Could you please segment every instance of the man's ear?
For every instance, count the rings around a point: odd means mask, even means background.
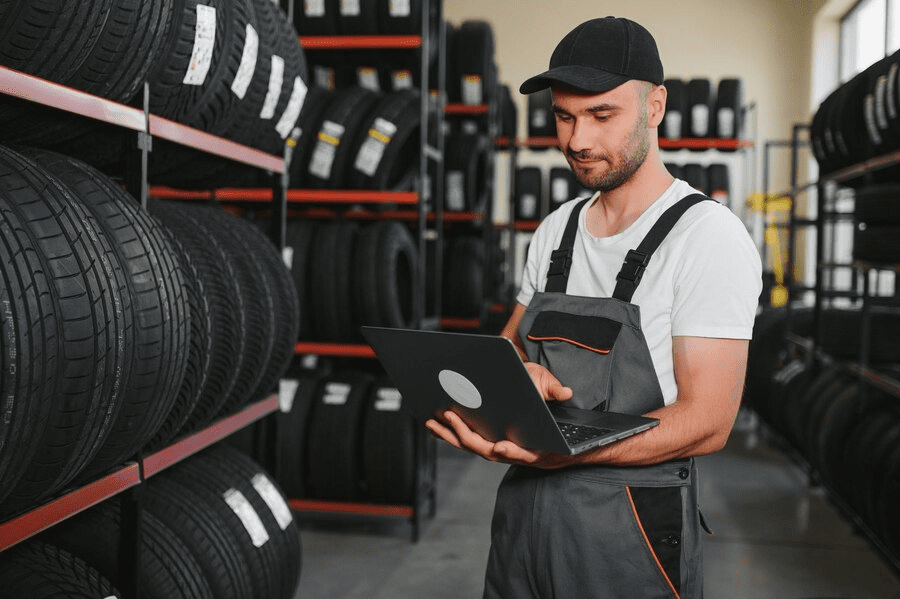
[[[661,123],[665,112],[667,96],[667,88],[663,85],[655,85],[650,90],[647,97],[648,127],[657,128]]]

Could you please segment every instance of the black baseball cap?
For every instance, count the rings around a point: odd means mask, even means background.
[[[576,27],[559,42],[551,57],[548,70],[525,81],[519,88],[520,93],[529,94],[551,87],[556,81],[583,91],[601,93],[614,88],[630,80],[648,81],[658,85],[664,83],[664,74],[656,43],[649,31],[637,23],[626,18],[606,17],[589,20]]]

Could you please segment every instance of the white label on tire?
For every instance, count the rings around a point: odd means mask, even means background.
[[[340,11],[341,16],[359,16],[361,11],[360,8],[360,0],[341,0]]]
[[[288,270],[292,270],[293,261],[294,253],[294,248],[290,246],[285,246],[282,251],[282,260]],[[300,134],[297,128],[297,138],[299,139]]]
[[[547,126],[548,120],[548,112],[543,109],[536,109],[532,111],[531,118],[531,124],[533,128],[537,129],[541,129]]]
[[[719,138],[736,138],[737,134],[735,125],[736,119],[734,110],[730,108],[720,108],[717,112],[717,126],[718,124],[717,134]]]
[[[381,117],[377,117],[360,147],[354,165],[356,169],[371,177],[377,171],[386,149],[392,138],[396,134],[397,126],[393,123]]]
[[[392,73],[392,86],[394,91],[396,91],[413,88],[413,80],[411,71],[407,69],[400,69],[402,70],[397,70]]]
[[[214,50],[216,29],[216,9],[205,5],[197,4],[196,11],[195,38],[190,61],[183,80],[184,85],[203,85],[211,65]]]
[[[382,388],[377,391],[376,398],[373,407],[376,411],[381,411],[396,412],[400,410],[402,405],[402,397],[398,389],[394,388]]]
[[[682,113],[677,111],[666,112],[665,119],[665,128],[664,137],[671,139],[680,139],[682,130]]]
[[[305,0],[304,5],[304,14],[308,17],[321,17],[325,16],[325,0]]]
[[[249,535],[254,546],[258,548],[265,544],[269,540],[269,536],[259,516],[244,495],[237,489],[232,488],[223,493],[223,498],[228,505],[239,519]]]
[[[887,77],[882,75],[877,80],[874,94],[875,102],[875,116],[878,127],[882,130],[888,129],[888,123],[885,98],[886,94],[886,89]]]
[[[461,171],[448,171],[445,178],[446,184],[446,209],[456,211],[463,211],[465,208],[464,180],[464,173]]]
[[[709,106],[701,104],[697,104],[692,107],[691,116],[691,130],[694,136],[701,137],[706,137],[709,132]]]
[[[565,203],[569,198],[569,184],[567,180],[563,178],[555,178],[551,184],[551,198],[554,203]]]
[[[313,78],[317,86],[333,91],[335,88],[335,74],[334,69],[318,65],[314,65],[313,70]]]
[[[275,129],[283,140],[290,134],[299,118],[309,88],[299,76],[295,77],[291,95],[287,105],[282,115],[275,127]]]
[[[290,525],[293,520],[290,508],[284,500],[283,496],[271,481],[264,473],[260,472],[251,479],[251,484],[269,508],[282,531]]]
[[[299,381],[295,379],[280,379],[278,392],[279,402],[279,410],[283,413],[289,413],[292,409],[296,393],[299,386]]]
[[[374,67],[360,66],[357,70],[357,80],[359,85],[364,88],[377,92],[381,92],[380,81],[379,83],[378,72]]]
[[[475,74],[463,75],[462,82],[462,99],[464,104],[471,105],[479,105],[483,103],[483,91],[482,76]]]
[[[408,17],[411,13],[411,4],[410,0],[390,0],[389,5],[389,13],[391,17]]]
[[[245,41],[241,61],[231,86],[231,89],[238,98],[243,99],[245,96],[253,77],[258,56],[259,39],[256,30],[248,23],[246,27]]]
[[[527,193],[520,196],[521,206],[521,212],[524,219],[536,219],[538,202],[536,194]]]
[[[343,133],[345,128],[341,125],[327,120],[322,123],[321,129],[318,134],[315,148],[308,167],[308,172],[322,179],[329,179],[337,149],[340,144]]]
[[[326,384],[324,393],[322,403],[326,405],[346,405],[352,386],[346,383],[335,383],[334,382]]]
[[[273,54],[271,61],[271,65],[268,89],[259,117],[265,120],[273,119],[283,85],[284,65],[284,61],[282,57]]]
[[[870,139],[874,145],[879,145],[883,142],[877,126],[875,115],[874,98],[872,92],[866,95],[864,102],[864,118]]]

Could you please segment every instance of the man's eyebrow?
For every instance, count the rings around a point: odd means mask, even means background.
[[[619,106],[615,104],[604,103],[602,104],[595,105],[586,109],[586,112],[590,112],[592,113],[613,111],[619,109]],[[554,103],[552,106],[552,110],[555,112],[567,113],[569,112],[558,105]]]

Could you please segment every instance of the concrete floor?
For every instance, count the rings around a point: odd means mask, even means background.
[[[900,580],[834,510],[821,491],[810,487],[803,471],[758,435],[750,417],[743,413],[726,448],[718,454],[701,458],[701,507],[715,535],[705,537],[705,596],[709,599],[900,599]],[[438,455],[438,504],[435,518],[425,521],[419,543],[411,543],[411,526],[407,520],[298,513],[303,547],[303,565],[297,599],[479,599],[489,543],[489,526],[495,490],[505,468],[441,445]]]

